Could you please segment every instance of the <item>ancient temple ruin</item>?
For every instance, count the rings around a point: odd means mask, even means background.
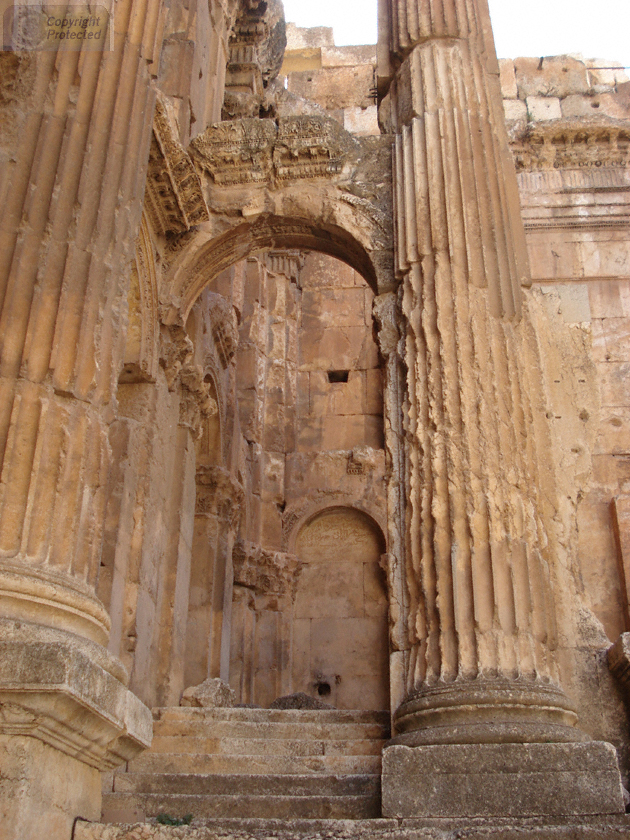
[[[7,840],[142,840],[287,837],[487,838],[618,840],[630,827],[630,418],[630,80],[618,62],[568,56],[497,61],[486,0],[380,0],[378,46],[335,47],[332,31],[286,25],[280,0],[107,0],[65,23],[37,3],[15,3],[4,24],[0,80],[0,837]]]

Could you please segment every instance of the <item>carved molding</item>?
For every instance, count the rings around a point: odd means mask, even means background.
[[[266,87],[277,75],[282,64],[286,42],[286,29],[282,4],[277,0],[248,0],[232,28],[229,45],[229,59],[226,71],[223,119],[258,116]]]
[[[120,676],[127,677],[119,663],[100,646],[78,635],[28,622],[1,619],[0,626],[0,735],[26,735],[37,739],[72,757],[100,770],[110,770],[131,759],[150,744],[152,729],[152,713],[121,683]]]
[[[274,120],[245,119],[212,125],[192,141],[191,151],[201,167],[209,173],[215,184],[222,186],[270,183],[311,178],[332,177],[342,170],[349,135],[334,121],[319,117],[297,116]]]
[[[299,287],[299,274],[304,264],[305,256],[304,252],[294,249],[286,249],[284,250],[270,250],[266,252],[264,256],[267,267],[270,272],[283,275],[292,282],[295,282]]]
[[[258,545],[250,542],[239,540],[234,547],[233,553],[234,579],[235,584],[247,587],[255,590],[256,594],[263,595],[273,594],[282,596],[290,595],[292,600],[295,597],[299,575],[302,565],[297,556],[291,553],[264,550]]]
[[[617,121],[609,122],[594,120],[582,120],[562,120],[531,124],[513,139],[511,146],[517,170],[580,169],[586,170],[606,168],[630,169],[630,123]]]
[[[145,203],[145,207],[155,230],[162,235],[183,233],[209,219],[209,213],[202,191],[201,181],[189,155],[180,143],[171,124],[165,106],[157,99],[150,150]]]
[[[136,246],[135,259],[139,298],[139,311],[129,313],[130,329],[133,315],[137,317],[140,336],[137,358],[129,359],[125,358],[125,366],[131,362],[143,380],[155,382],[159,361],[158,345],[159,337],[159,316],[158,281],[155,253],[146,215],[143,211],[141,224]]]

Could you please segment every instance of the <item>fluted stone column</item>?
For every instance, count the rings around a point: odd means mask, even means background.
[[[2,159],[0,178],[0,644],[2,651],[0,671],[0,745],[2,749],[4,837],[68,837],[74,817],[100,818],[100,770],[125,762],[151,741],[151,713],[125,688],[127,676],[120,663],[106,652],[110,618],[93,592],[98,573],[110,452],[107,437],[122,350],[127,280],[141,213],[154,102],[150,65],[159,58],[162,2],[143,0],[112,0],[110,25],[114,28],[113,49],[21,52],[11,57],[22,80],[20,107],[13,114],[16,131],[13,148]]]
[[[383,98],[380,117],[396,135],[394,164],[397,274],[401,278],[400,307],[406,377],[405,474],[405,532],[404,559],[406,640],[403,699],[395,714],[395,744],[421,748],[411,757],[393,746],[384,761],[384,808],[387,815],[410,816],[438,807],[430,795],[411,794],[403,805],[395,777],[423,764],[421,774],[433,780],[450,760],[450,782],[500,766],[496,745],[570,743],[582,740],[573,706],[558,684],[554,598],[550,565],[555,561],[541,510],[541,467],[545,457],[533,432],[543,403],[536,362],[522,317],[521,286],[530,282],[515,172],[508,149],[489,14],[485,0],[381,0],[381,58],[380,85]],[[489,813],[509,807],[503,798],[490,805],[455,795],[450,804],[453,813]],[[461,756],[461,765],[444,745],[480,744],[488,749]],[[549,777],[567,767],[564,753],[547,753]],[[533,813],[550,813],[536,800]],[[526,800],[529,782],[519,779]],[[612,807],[620,809],[617,789]]]

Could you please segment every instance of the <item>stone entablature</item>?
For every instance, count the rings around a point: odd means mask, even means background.
[[[314,117],[287,117],[277,121],[253,119],[221,123],[211,127],[192,142],[192,150],[199,165],[210,174],[216,184],[225,186],[249,183],[270,183],[281,180],[328,177],[339,173],[349,149],[355,142],[332,121]]]

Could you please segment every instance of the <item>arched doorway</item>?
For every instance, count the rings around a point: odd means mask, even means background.
[[[378,525],[362,511],[346,507],[335,507],[320,512],[303,525],[298,534],[295,551],[301,565],[294,606],[292,633],[292,664],[294,689],[316,696],[340,709],[386,709],[389,705],[388,607],[384,573],[380,567],[380,559],[385,550],[384,538]]]

